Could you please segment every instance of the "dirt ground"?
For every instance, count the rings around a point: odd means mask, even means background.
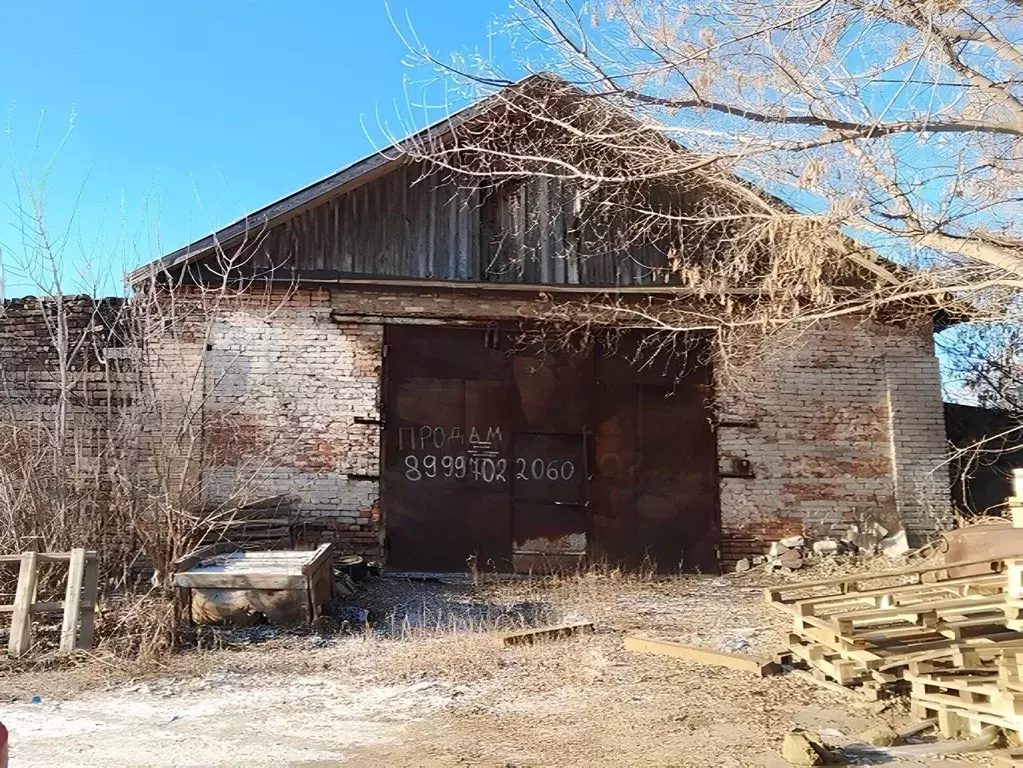
[[[818,731],[837,744],[849,743],[865,728],[883,722],[899,726],[910,722],[902,702],[869,703],[855,696],[826,690],[794,675],[767,677],[623,651],[622,632],[635,631],[725,650],[770,654],[777,646],[786,622],[763,602],[757,575],[644,579],[593,573],[549,583],[535,580],[487,584],[408,581],[388,578],[367,581],[350,604],[368,609],[374,629],[356,633],[307,634],[233,633],[224,638],[220,649],[179,654],[142,674],[132,665],[97,657],[70,669],[0,676],[0,718],[11,730],[11,765],[17,768],[64,766],[222,766],[227,767],[430,766],[784,766],[779,756],[783,735],[796,726]],[[564,620],[590,620],[598,626],[596,634],[505,649],[494,642],[499,631]],[[991,755],[888,761],[887,765],[973,766],[991,764]]]

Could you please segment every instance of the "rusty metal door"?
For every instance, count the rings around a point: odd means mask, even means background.
[[[559,570],[577,568],[586,556],[589,523],[587,445],[586,434],[568,434],[518,433],[514,436],[513,498],[512,505],[513,561],[516,572]]]
[[[537,353],[517,342],[515,328],[389,326],[386,333],[383,503],[389,566],[400,570],[463,571],[469,563],[483,569],[520,571],[573,566],[593,557],[628,566],[652,564],[663,570],[713,568],[716,561],[717,531],[716,461],[713,434],[705,405],[710,375],[704,366],[680,371],[667,365],[636,367],[624,352],[616,353],[594,346],[584,350]]]

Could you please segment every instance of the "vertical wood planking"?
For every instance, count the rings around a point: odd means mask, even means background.
[[[86,557],[84,548],[76,548],[71,551],[70,556],[67,581],[63,610],[63,617],[59,649],[61,653],[72,653],[76,647],[77,635],[79,622]]]
[[[577,196],[573,185],[567,183],[563,185],[562,208],[562,241],[564,245],[567,271],[566,282],[570,284],[579,284],[581,280],[580,249],[580,240],[578,208],[581,201]]]
[[[8,648],[9,656],[16,658],[25,654],[31,646],[31,608],[35,593],[38,574],[36,552],[27,552],[22,554],[19,569]]]
[[[399,204],[399,217],[395,224],[399,240],[397,247],[399,258],[399,275],[416,275],[416,260],[414,254],[414,246],[411,228],[409,201],[411,190],[408,183],[407,167],[403,166],[398,172],[395,192],[398,196]]]
[[[428,218],[426,214],[426,209],[429,199],[425,182],[421,182],[410,188],[411,227],[413,227],[415,276],[422,278],[428,277],[428,261],[429,257],[428,234]]]
[[[428,277],[437,277],[440,269],[441,257],[443,251],[442,238],[442,228],[439,223],[440,211],[440,192],[436,178],[430,178],[430,190],[426,208],[426,213],[428,217]]]
[[[295,263],[302,269],[315,269],[315,263],[314,256],[309,246],[311,235],[308,216],[301,215],[294,218],[295,248]]]
[[[331,222],[330,233],[331,231],[331,241],[330,256],[327,268],[336,270],[340,269],[342,244],[341,214],[343,198],[334,198],[330,203],[330,209],[329,214]]]
[[[83,599],[88,605],[81,609],[80,626],[77,647],[81,650],[88,650],[93,647],[95,635],[95,607],[98,599],[99,565],[98,556],[86,557],[83,585]]]
[[[528,222],[527,211],[527,184],[523,183],[519,185],[515,191],[514,203],[511,210],[513,235],[510,241],[511,247],[510,260],[508,272],[508,281],[522,281],[526,279],[525,268],[529,255],[526,251],[526,230]]]
[[[380,197],[376,218],[379,222],[380,246],[383,257],[370,272],[389,274],[401,274],[401,234],[403,227],[400,211],[401,198],[397,186],[397,174],[393,173],[383,178],[384,183],[379,185]]]
[[[370,209],[366,186],[355,189],[357,207],[356,220],[357,224],[356,229],[357,236],[353,253],[353,272],[358,273],[363,272],[363,264],[367,256],[367,252],[372,246],[369,236],[371,229],[368,220]]]
[[[460,187],[454,191],[454,202],[457,213],[457,279],[466,279],[470,276],[469,233],[469,212],[467,191]]]
[[[538,283],[549,284],[554,280],[553,257],[550,247],[549,235],[551,227],[550,206],[550,186],[548,178],[543,176],[537,179],[535,200],[533,204],[532,218],[534,222],[535,237],[534,256],[539,262]]]
[[[445,202],[445,215],[443,219],[446,227],[446,257],[445,261],[446,267],[445,279],[457,279],[458,265],[458,204],[457,197],[454,193],[453,184],[446,184],[444,192]]]
[[[339,270],[346,273],[354,272],[354,251],[357,233],[355,223],[355,196],[350,192],[343,197],[343,210],[341,218],[342,255]]]
[[[547,284],[635,285],[658,282],[667,263],[662,244],[635,243],[620,247],[632,217],[622,212],[595,212],[596,220],[582,223],[582,201],[576,199],[576,186],[563,179],[537,176],[523,181],[510,181],[485,190],[471,189],[438,174],[424,174],[421,166],[412,162],[282,222],[253,238],[246,251],[251,253],[251,265],[257,268],[284,267],[405,278],[516,282]]]
[[[320,237],[318,262],[321,266],[320,269],[330,269],[332,262],[332,252],[336,238],[332,225],[333,220],[331,210],[332,206],[328,204],[323,204],[318,209],[319,227]]]
[[[468,197],[468,227],[467,231],[469,255],[469,261],[467,278],[474,281],[482,279],[482,270],[480,264],[480,197],[479,190],[474,187]]]

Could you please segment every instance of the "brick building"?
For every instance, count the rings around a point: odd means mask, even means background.
[[[590,559],[707,571],[789,534],[835,535],[870,518],[919,540],[934,533],[949,513],[943,414],[931,326],[849,316],[818,324],[777,347],[749,377],[755,383],[736,390],[718,374],[700,336],[673,338],[676,353],[642,351],[653,330],[601,328],[576,344],[549,343],[561,333],[544,317],[584,317],[593,296],[628,301],[678,300],[664,249],[651,242],[641,256],[602,246],[599,238],[577,225],[568,183],[542,176],[482,190],[398,154],[368,158],[132,273],[140,296],[156,296],[171,329],[144,342],[159,413],[144,439],[147,458],[173,468],[204,500],[284,494],[294,497],[293,526],[305,543],[329,540],[400,570],[529,569]]]

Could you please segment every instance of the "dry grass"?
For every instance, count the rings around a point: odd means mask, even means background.
[[[207,739],[196,760],[225,766],[303,764],[267,754],[266,762],[231,762],[232,749],[255,737],[255,725],[282,733],[301,730],[305,745],[313,738],[322,754],[338,754],[364,766],[413,765],[659,766],[754,765],[777,750],[784,733],[795,725],[833,727],[850,734],[878,719],[897,721],[904,715],[897,707],[882,713],[850,707],[851,701],[793,677],[758,679],[745,673],[623,651],[621,632],[634,630],[711,646],[741,634],[753,652],[770,652],[784,623],[763,603],[757,577],[659,577],[603,571],[513,581],[481,578],[440,583],[369,579],[351,603],[371,608],[375,624],[355,634],[285,633],[256,644],[174,654],[146,664],[128,663],[108,649],[57,671],[26,670],[3,681],[10,696],[80,701],[92,718],[111,723],[109,731],[88,734],[88,746],[116,745],[122,708],[161,707],[161,721],[132,735],[148,743],[167,738],[169,713],[217,709],[217,739]],[[347,728],[387,729],[387,744],[342,747],[336,740],[345,729],[310,729],[336,696],[372,701],[383,692],[397,696],[393,711],[386,706]],[[597,634],[509,649],[495,642],[502,631],[574,618],[595,621]],[[133,764],[128,756],[106,763],[116,768]],[[317,704],[304,701],[309,691],[322,691]],[[183,713],[182,736],[195,728]],[[52,743],[55,751],[69,747],[63,738]],[[234,711],[232,701],[246,700],[244,711]]]

